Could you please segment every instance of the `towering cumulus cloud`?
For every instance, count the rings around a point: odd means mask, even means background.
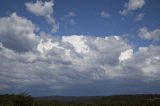
[[[34,3],[31,2],[29,3],[24,4],[26,5],[27,10],[36,15],[39,16],[45,17],[47,21],[52,27],[52,31],[53,33],[57,31],[58,29],[58,25],[57,25],[53,16],[53,8],[54,4],[52,0],[50,1],[41,2],[43,1],[37,1]]]
[[[160,86],[157,81],[159,81],[160,69],[159,65],[160,61],[160,46],[139,47],[138,50],[133,52],[133,48],[126,40],[121,37],[117,36],[99,37],[80,35],[76,35],[64,36],[60,39],[55,38],[50,36],[46,36],[42,35],[36,36],[35,32],[36,28],[34,24],[30,21],[13,13],[8,17],[0,18],[0,36],[2,39],[0,45],[0,62],[1,60],[0,69],[0,92],[4,92],[11,89],[22,91],[26,90],[28,92],[34,94],[41,92],[43,95],[43,90],[47,90],[55,94],[78,94],[77,90],[81,91],[82,95],[91,88],[93,89],[89,92],[100,91],[98,94],[104,94],[104,92],[109,93],[111,88],[126,93],[119,88],[129,87],[127,89],[133,92],[139,92],[132,89],[129,85],[134,83],[135,88],[141,86],[142,89],[147,86],[147,83],[153,83],[153,86]],[[148,89],[143,90],[144,92],[150,91],[149,87]]]

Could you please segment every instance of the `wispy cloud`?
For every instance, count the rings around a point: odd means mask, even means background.
[[[75,25],[76,23],[74,19],[74,17],[77,15],[73,12],[71,10],[69,13],[61,17],[60,19],[65,22],[65,25],[71,24],[69,25]]]
[[[101,17],[103,18],[107,18],[111,16],[108,12],[104,11],[103,10],[100,14]]]
[[[136,21],[140,21],[143,20],[143,19],[145,15],[144,13],[141,13],[137,15],[135,19]]]
[[[62,17],[60,18],[63,20],[70,18],[72,18],[76,16],[76,14],[74,12],[70,11],[70,12]]]

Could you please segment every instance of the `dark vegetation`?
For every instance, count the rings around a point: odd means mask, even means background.
[[[57,96],[39,97],[31,97],[30,95],[23,93],[25,94],[17,94],[19,95],[12,94],[8,94],[0,95],[0,106],[160,106],[160,95],[144,94],[146,95],[126,95],[108,96],[98,96],[84,97],[64,96]]]

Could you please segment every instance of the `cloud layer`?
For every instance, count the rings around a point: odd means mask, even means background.
[[[1,39],[0,44],[0,62],[1,60],[0,69],[0,92],[6,92],[10,90],[21,91],[25,90],[35,95],[42,95],[48,94],[44,91],[50,91],[54,94],[71,95],[91,95],[88,93],[95,94],[104,95],[104,92],[108,94],[111,93],[126,93],[148,92],[153,88],[148,86],[148,82],[156,86],[160,87],[159,81],[160,69],[159,65],[160,61],[160,46],[151,45],[147,47],[140,47],[136,51],[123,37],[117,36],[99,37],[82,35],[78,35],[62,36],[62,38],[58,38],[48,35],[44,33],[38,36],[35,34],[36,26],[30,21],[23,17],[18,16],[15,12],[8,17],[0,18],[0,27],[1,25],[0,34]],[[123,89],[127,89],[129,91],[123,91]],[[158,92],[155,88],[153,91]],[[144,87],[148,87],[144,91]]]

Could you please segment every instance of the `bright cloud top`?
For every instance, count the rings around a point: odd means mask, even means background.
[[[119,61],[121,62],[126,60],[132,58],[133,54],[133,50],[132,49],[128,49],[130,50],[127,50],[123,52],[122,51],[119,57]]]

